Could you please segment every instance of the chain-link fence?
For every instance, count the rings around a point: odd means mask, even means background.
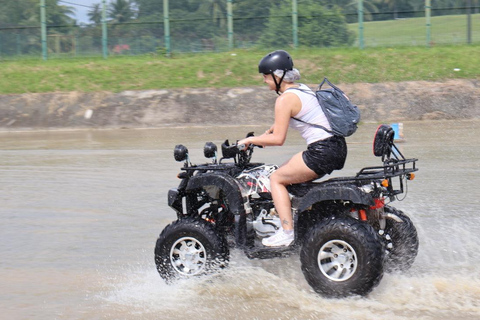
[[[366,0],[354,0],[343,7],[327,6],[307,0],[279,0],[273,8],[270,2],[257,1],[254,7],[251,1],[222,0],[226,4],[216,12],[208,11],[202,12],[171,9],[166,16],[162,10],[156,17],[138,18],[122,23],[105,22],[77,25],[46,25],[46,39],[42,41],[41,22],[37,25],[0,27],[0,59],[39,58],[46,51],[49,58],[89,56],[107,56],[148,54],[161,55],[171,53],[227,51],[237,48],[337,47],[414,46],[426,46],[438,44],[480,43],[480,6],[469,5],[446,8],[435,7],[435,1],[428,12],[424,3],[415,10],[404,11],[394,8],[389,11],[378,12],[368,5]],[[160,8],[162,0],[158,0]]]

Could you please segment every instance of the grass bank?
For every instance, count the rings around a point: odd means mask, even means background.
[[[408,46],[425,45],[427,41],[426,17],[419,17],[417,18],[411,18],[381,21],[372,21],[363,23],[364,42],[365,46],[369,47],[380,46]],[[466,15],[447,15],[445,16],[433,16],[431,19],[430,41],[434,44],[467,44],[467,19]],[[480,32],[478,32],[480,25],[480,14],[471,14],[472,32],[471,37],[472,43],[476,43],[480,42]],[[349,29],[355,32],[358,40],[358,23],[349,24]]]
[[[233,87],[261,85],[262,80],[257,71],[258,60],[267,52],[250,50],[236,50],[233,52],[179,55],[169,58],[154,56],[134,56],[112,57],[105,60],[100,58],[83,58],[64,60],[29,60],[0,62],[0,94],[9,94],[33,92],[82,91],[113,91],[191,87]],[[304,83],[319,83],[324,76],[337,83],[377,82],[416,80],[442,80],[452,78],[480,79],[480,45],[463,46],[453,46],[374,48],[362,50],[351,48],[290,50],[296,67],[301,71]]]

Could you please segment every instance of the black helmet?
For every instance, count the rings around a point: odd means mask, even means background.
[[[289,53],[283,50],[278,50],[268,54],[260,60],[258,68],[260,73],[265,74],[272,74],[276,87],[277,94],[281,94],[279,92],[284,76],[285,77],[286,71],[293,70],[293,61]],[[274,70],[283,70],[283,74],[278,83],[276,79],[273,75]]]
[[[289,53],[283,50],[278,50],[268,54],[260,60],[258,67],[260,73],[266,74],[270,74],[279,69],[284,71],[293,70],[293,61]]]

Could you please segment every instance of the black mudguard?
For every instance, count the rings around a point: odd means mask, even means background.
[[[244,203],[248,200],[243,198],[240,189],[235,179],[229,175],[216,172],[218,173],[201,173],[196,175],[190,179],[187,185],[186,191],[204,188],[206,186],[215,186],[222,190],[226,197],[226,201],[228,202],[229,209],[235,216],[235,237],[237,245],[244,246],[246,242],[247,227],[246,222],[246,213]]]
[[[174,209],[177,213],[177,215],[182,215],[183,211],[182,200],[182,195],[177,188],[173,188],[168,191],[168,205]]]
[[[327,201],[334,201],[336,200],[349,201],[356,204],[360,204],[369,206],[373,206],[375,204],[371,195],[363,191],[357,186],[353,184],[334,184],[330,185],[318,184],[311,187],[311,188],[304,196],[295,198],[293,205],[297,208],[298,212],[303,212],[313,205],[320,202]]]

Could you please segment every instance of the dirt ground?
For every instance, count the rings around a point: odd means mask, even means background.
[[[16,95],[0,95],[0,130],[59,129],[92,128],[143,128],[190,125],[239,125],[270,124],[273,120],[273,110],[276,94],[265,87],[254,87],[210,89],[166,89],[135,91],[124,91],[119,93],[103,92],[86,92],[29,93]],[[446,80],[441,82],[415,81],[410,82],[338,84],[361,110],[363,122],[391,122],[415,120],[469,119],[480,118],[480,80]]]

